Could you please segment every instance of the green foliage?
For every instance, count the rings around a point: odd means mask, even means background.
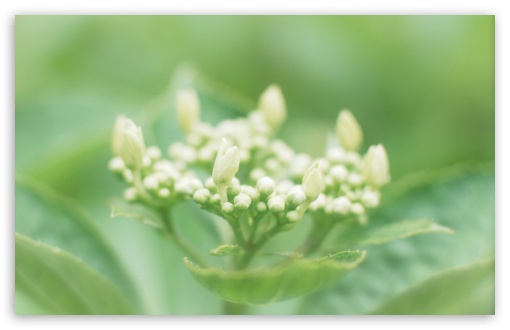
[[[62,250],[34,240],[16,233],[15,249],[16,253],[15,275],[16,281],[16,313],[21,314],[130,314],[134,311],[127,298],[116,288],[114,284],[102,275],[92,269],[74,256]]]
[[[221,245],[216,248],[211,250],[210,253],[213,256],[232,256],[241,254],[243,252],[242,248],[238,245]]]
[[[112,123],[118,113],[126,113],[154,131],[147,141],[162,146],[181,137],[173,107],[174,86],[195,85],[208,112],[203,119],[213,122],[253,109],[255,96],[272,81],[280,84],[288,102],[290,118],[279,133],[297,150],[319,154],[332,120],[343,106],[351,109],[365,129],[367,143],[384,142],[389,152],[392,178],[397,180],[406,173],[464,162],[494,160],[494,16],[434,17],[93,17],[17,16],[16,21],[16,173],[48,184],[60,196],[40,191],[30,183],[16,182],[16,230],[32,239],[61,249],[58,256],[71,253],[83,261],[80,265],[90,270],[77,274],[101,273],[99,283],[114,283],[135,307],[121,311],[150,314],[221,314],[223,301],[196,282],[182,262],[184,255],[150,227],[128,219],[134,211],[116,203],[115,218],[110,220],[110,198],[118,196],[122,186],[106,171]],[[493,281],[490,269],[471,271],[472,260],[494,256],[494,172],[461,171],[441,178],[423,176],[419,187],[401,189],[397,183],[382,194],[387,208],[370,217],[368,242],[383,242],[390,238],[408,238],[376,246],[366,245],[368,259],[338,282],[303,299],[295,299],[252,308],[247,312],[266,314],[336,314],[389,313],[387,300],[408,308],[405,313],[493,313]],[[205,254],[220,244],[224,229],[221,222],[187,203],[175,208],[176,226]],[[40,301],[16,282],[16,312],[22,314],[54,313],[54,306]],[[434,302],[436,309],[423,309],[418,302],[428,296],[411,291],[420,283],[428,283],[427,289],[449,299]],[[166,88],[169,78],[183,60],[190,60],[204,72],[233,88],[226,88],[203,75],[181,70]],[[361,235],[338,241],[340,227],[325,247],[358,248]],[[450,293],[451,282],[441,280],[443,274],[456,274],[452,267],[471,275]],[[80,306],[79,298],[60,284],[51,295],[70,299],[61,307]],[[51,277],[36,276],[29,283],[46,288],[52,285]],[[291,232],[281,234],[286,243],[275,250],[286,251],[294,247]],[[83,216],[82,208],[69,207],[68,197],[82,206],[90,216]],[[403,219],[434,219],[408,222],[405,229],[398,224]],[[447,232],[438,226],[452,228],[454,235],[441,235],[434,231]],[[220,266],[228,258],[210,258]],[[471,305],[462,310],[464,300]],[[307,228],[305,222],[296,229]],[[107,308],[94,312],[107,313]]]
[[[69,253],[82,260],[91,268],[104,275],[132,299],[136,302],[136,293],[130,280],[118,258],[113,252],[108,243],[90,219],[86,212],[71,201],[57,194],[43,185],[27,178],[17,177],[16,182],[16,232],[37,241],[42,242]]]
[[[495,314],[495,260],[492,258],[488,260],[475,262],[469,265],[448,270],[438,274],[388,300],[371,314],[441,314],[446,315]]]
[[[371,217],[373,223],[391,224],[401,217],[421,217],[430,216],[454,231],[453,235],[428,234],[394,242],[380,246],[367,247],[368,258],[351,276],[347,276],[332,289],[320,291],[307,297],[299,307],[299,312],[306,314],[360,314],[369,313],[394,295],[415,285],[440,271],[470,263],[477,259],[494,256],[494,187],[495,181],[493,171],[487,168],[474,167],[469,171],[455,171],[447,170],[448,177],[438,172],[435,180],[428,176],[429,181],[413,187],[408,186],[406,191]],[[483,295],[488,300],[479,300],[478,304],[470,307],[472,313],[483,314],[487,312],[486,306],[492,304],[490,295]],[[489,283],[483,282],[485,289],[490,291]],[[419,301],[409,301],[409,304],[419,304]],[[459,296],[457,303],[461,303],[463,297]],[[470,287],[464,287],[468,295]]]
[[[335,282],[362,263],[365,258],[365,252],[354,251],[341,252],[315,260],[305,260],[301,259],[291,260],[283,265],[271,268],[242,270],[238,271],[225,271],[215,268],[201,268],[185,258],[185,264],[198,281],[207,288],[218,294],[224,299],[231,302],[253,304],[263,304],[298,297],[306,294]]]

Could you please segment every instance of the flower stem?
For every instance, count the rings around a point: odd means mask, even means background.
[[[193,261],[202,267],[208,267],[209,265],[207,261],[203,258],[199,252],[195,249],[186,241],[182,237],[177,231],[175,227],[174,223],[169,211],[165,208],[166,209],[159,209],[162,219],[166,229],[167,237],[175,243],[179,249],[183,252]]]

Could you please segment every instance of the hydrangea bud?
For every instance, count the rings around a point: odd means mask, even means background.
[[[137,190],[133,187],[129,187],[131,188],[127,188],[124,192],[124,198],[128,201],[130,202],[135,200],[137,196]]]
[[[194,201],[200,204],[204,204],[210,200],[211,195],[210,191],[204,188],[201,188],[194,193],[193,198]]]
[[[351,201],[346,197],[344,195],[333,200],[332,209],[333,212],[343,215],[348,213],[351,207]]]
[[[113,172],[117,172],[120,173],[125,169],[125,165],[123,160],[119,157],[114,157],[109,161],[108,166],[109,170]]]
[[[302,186],[308,201],[314,201],[324,189],[325,185],[323,176],[321,168],[321,161],[317,162],[314,162],[308,169],[305,173],[302,180]]]
[[[170,196],[170,190],[167,188],[163,188],[158,191],[158,196],[162,198],[166,198]]]
[[[257,190],[258,190],[260,194],[268,196],[269,195],[274,191],[275,187],[275,183],[273,179],[269,177],[268,176],[260,178],[257,182]]]
[[[229,202],[224,202],[222,206],[222,212],[226,214],[229,214],[233,212],[234,210],[234,206],[233,204]]]
[[[143,185],[148,189],[151,190],[155,190],[157,189],[159,185],[159,181],[156,175],[150,175],[146,177],[145,177],[143,181]]]
[[[379,145],[370,147],[367,154],[363,160],[362,169],[362,175],[366,182],[370,185],[376,188],[382,187],[382,186],[390,181],[389,168],[389,163],[386,151],[383,145],[379,144]]]
[[[355,118],[349,110],[342,110],[338,116],[336,128],[336,132],[338,137],[340,141],[341,146],[346,150],[351,151],[357,150],[360,146],[362,142],[363,138],[363,134],[361,128],[359,124]]]
[[[261,111],[266,122],[273,129],[277,128],[285,121],[286,117],[286,107],[284,99],[281,91],[279,86],[273,84],[268,87],[262,94],[260,98],[258,107],[260,111]]]
[[[221,146],[217,154],[215,162],[213,167],[212,176],[214,183],[218,186],[225,186],[229,184],[239,169],[240,160],[238,148],[234,146],[229,146],[228,142],[223,138]]]
[[[284,199],[278,196],[272,196],[268,201],[268,207],[270,211],[275,212],[282,212],[285,208],[285,203]]]
[[[118,115],[115,121],[112,137],[112,150],[114,154],[114,155],[119,156],[121,155],[121,146],[124,133],[125,129],[126,129],[131,126],[137,127],[136,126],[136,125],[124,115]]]
[[[351,212],[357,215],[361,215],[364,214],[365,210],[363,206],[362,205],[358,203],[353,203],[351,207]]]
[[[347,178],[349,173],[348,172],[347,168],[343,165],[335,165],[330,169],[329,174],[336,183],[343,182]]]
[[[143,161],[146,151],[146,149],[143,134],[141,128],[135,125],[130,119],[124,121],[124,129],[121,134],[114,133],[116,141],[114,141],[115,148],[116,148],[127,167],[131,169],[141,169],[143,166]],[[122,124],[118,125],[122,127]]]
[[[302,188],[300,187],[294,187],[289,190],[287,194],[286,199],[287,204],[288,204],[294,208],[300,205],[305,201],[307,197]]]
[[[234,200],[234,204],[236,209],[243,210],[247,210],[249,207],[251,203],[252,199],[248,195],[244,193],[241,193],[235,197]]]
[[[181,127],[185,133],[189,133],[192,129],[195,123],[199,122],[200,114],[200,104],[196,92],[192,89],[182,89],[177,91],[176,100],[177,114],[179,123]]]

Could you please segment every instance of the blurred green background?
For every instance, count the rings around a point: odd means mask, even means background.
[[[146,110],[166,93],[173,73],[184,62],[192,64],[200,73],[244,96],[242,104],[254,106],[261,91],[273,81],[281,86],[287,101],[289,116],[279,135],[296,149],[319,156],[339,110],[348,107],[358,119],[365,133],[365,146],[382,142],[388,150],[393,180],[418,170],[442,167],[461,162],[495,161],[494,62],[494,16],[130,16],[17,16],[15,24],[16,106],[16,172],[43,181],[87,209],[137,282],[148,313],[194,313],[218,298],[194,284],[185,270],[178,275],[201,300],[172,304],[170,295],[177,290],[162,273],[154,274],[149,270],[162,267],[171,272],[173,262],[180,262],[174,248],[155,238],[155,234],[133,222],[109,220],[109,199],[120,195],[122,186],[107,170],[111,130],[115,116],[123,112],[143,124],[148,115]],[[153,249],[168,249],[167,255],[146,257]],[[144,126],[149,141],[163,146],[173,141],[157,141]],[[215,313],[220,311],[204,307],[206,312]]]

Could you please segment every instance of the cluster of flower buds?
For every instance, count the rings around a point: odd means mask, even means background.
[[[158,147],[152,146],[146,148],[141,128],[136,126],[131,120],[119,115],[115,124],[112,142],[112,148],[116,156],[109,161],[109,169],[130,186],[124,191],[124,198],[128,201],[150,202],[155,205],[164,205],[178,200],[182,200],[193,196],[194,192],[204,186],[193,172],[185,168],[178,167],[168,160],[162,159],[162,152]]]
[[[366,222],[366,210],[378,206],[380,198],[380,188],[390,180],[387,153],[382,145],[372,146],[363,157],[358,151],[363,141],[363,135],[359,124],[349,110],[343,110],[339,113],[336,128],[339,145],[328,149],[324,157],[315,159],[306,154],[297,153],[281,140],[273,138],[274,132],[286,119],[286,106],[280,88],[272,84],[260,97],[258,108],[247,116],[232,120],[225,120],[214,126],[200,121],[200,103],[195,91],[190,89],[177,91],[176,100],[178,121],[186,135],[185,142],[175,142],[169,148],[170,161],[162,159],[161,151],[155,147],[146,148],[141,130],[130,120],[120,115],[115,124],[112,147],[116,157],[110,161],[109,168],[131,185],[125,192],[125,198],[130,201],[150,201],[156,204],[170,204],[190,197],[204,209],[228,219],[240,218],[247,215],[252,219],[259,219],[271,213],[281,224],[297,223],[307,211],[315,216],[336,219],[355,218],[361,223]],[[212,175],[203,183],[195,173],[200,167]]]

